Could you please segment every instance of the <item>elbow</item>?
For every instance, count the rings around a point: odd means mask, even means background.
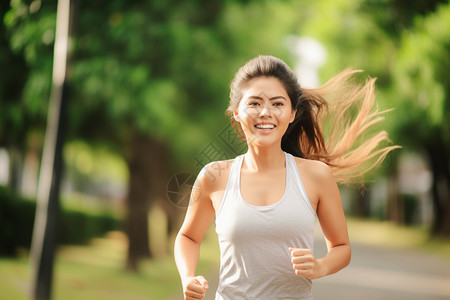
[[[344,263],[344,267],[346,267],[350,264],[351,260],[352,252],[350,244],[348,244],[346,248],[347,248],[346,259],[345,257]]]
[[[181,231],[177,234],[177,235],[175,239],[175,244],[177,244],[181,242],[188,241],[186,242],[193,243],[199,245],[201,244],[201,239],[196,239],[188,235]]]

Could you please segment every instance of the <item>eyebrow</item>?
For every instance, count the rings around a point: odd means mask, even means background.
[[[275,96],[268,99],[271,101],[281,99],[285,100],[286,101],[288,100],[283,96]],[[263,98],[259,96],[250,96],[246,99],[250,99],[250,98],[252,99],[263,100]]]

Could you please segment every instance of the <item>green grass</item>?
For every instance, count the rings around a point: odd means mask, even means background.
[[[53,299],[76,300],[103,300],[127,299],[140,300],[167,299],[177,294],[181,295],[181,287],[179,278],[172,255],[167,255],[142,262],[140,270],[137,274],[125,271],[126,238],[121,232],[113,232],[102,238],[96,238],[87,246],[66,246],[59,248],[55,264],[54,275],[54,283],[52,291]],[[0,283],[1,299],[28,299],[30,287],[31,272],[27,252],[16,259],[0,259]],[[198,268],[198,273],[208,273],[218,260],[217,241],[214,232],[209,231],[201,248],[202,253]]]
[[[0,258],[0,290],[2,295],[1,297],[5,299],[26,299],[28,294],[29,286],[29,277],[28,264],[27,260],[23,258],[17,259],[10,259]]]
[[[351,241],[366,244],[406,249],[410,249],[427,252],[436,255],[445,259],[450,260],[450,238],[444,239],[445,238],[430,237],[428,229],[424,227],[409,227],[396,225],[392,222],[385,221],[383,222],[371,220],[349,218],[348,221],[349,236]]]

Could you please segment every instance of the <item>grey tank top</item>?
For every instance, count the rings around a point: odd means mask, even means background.
[[[291,299],[312,299],[312,281],[295,273],[292,266],[289,247],[313,249],[313,234],[316,215],[311,205],[300,177],[294,157],[290,154],[285,153],[286,163],[286,184],[284,194],[280,200],[274,204],[266,206],[255,206],[250,204],[243,199],[240,190],[240,173],[244,155],[239,156],[232,162],[226,189],[219,209],[216,214],[216,231],[218,235],[220,250],[220,270],[218,287],[215,300],[225,300],[256,299],[260,300]]]

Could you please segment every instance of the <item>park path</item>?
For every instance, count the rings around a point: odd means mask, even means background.
[[[380,300],[396,300],[400,299],[417,300],[450,300],[450,261],[435,256],[426,252],[352,243],[352,260],[349,266],[337,273],[314,281],[313,290],[314,300]],[[213,270],[207,277],[210,287],[204,300],[214,300],[214,294],[217,287],[217,270]],[[317,233],[315,247],[316,257],[322,257],[326,252],[326,247],[322,238]],[[177,295],[167,300],[179,300],[183,299],[181,295]]]
[[[348,267],[336,274],[316,280],[313,288],[314,300],[354,300],[358,299],[371,300],[396,300],[400,299],[417,300],[450,300],[450,261],[439,258],[430,254],[409,250],[389,248],[359,244],[352,244],[352,262]]]

